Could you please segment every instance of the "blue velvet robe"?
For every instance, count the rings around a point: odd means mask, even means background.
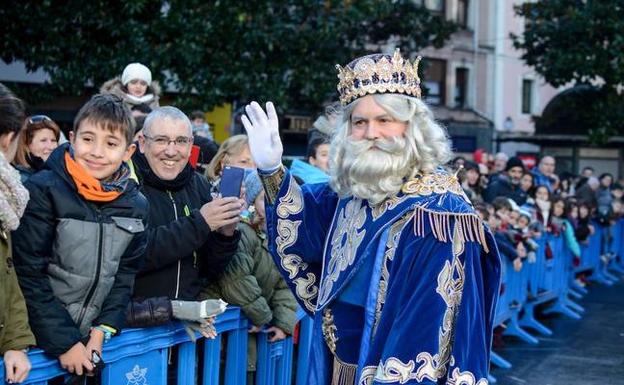
[[[478,218],[455,177],[441,170],[436,173],[419,177],[405,184],[401,193],[372,209],[367,202],[356,198],[340,199],[327,184],[299,186],[287,171],[274,204],[267,203],[267,219],[270,251],[276,263],[303,309],[314,318],[314,326],[309,378],[309,385],[372,384],[424,384],[483,385],[487,383],[493,322],[500,281],[500,259],[491,233]]]

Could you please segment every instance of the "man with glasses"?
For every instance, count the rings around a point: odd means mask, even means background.
[[[201,287],[201,279],[211,280],[219,276],[236,250],[240,236],[236,228],[243,203],[241,199],[233,197],[212,199],[208,181],[190,167],[189,160],[193,140],[191,123],[186,115],[175,107],[161,107],[152,111],[145,119],[142,135],[139,139],[139,152],[135,153],[132,160],[143,193],[149,201],[148,240],[143,268],[136,278],[133,307],[129,313],[129,326],[144,326],[163,323],[149,317],[158,316],[158,312],[137,312],[136,309],[153,309],[153,305],[140,307],[141,299],[165,298],[164,304],[165,321],[172,316],[176,318],[199,321],[203,318],[200,303],[188,302],[196,299]],[[187,309],[194,314],[183,316],[179,315]]]

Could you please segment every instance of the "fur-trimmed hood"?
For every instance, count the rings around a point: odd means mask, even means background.
[[[161,92],[161,87],[157,81],[152,81],[148,87],[145,95],[141,98],[135,97],[126,93],[120,77],[116,77],[107,81],[101,86],[100,91],[102,93],[109,93],[121,97],[130,107],[141,104],[147,104],[151,108],[159,107],[159,99]]]

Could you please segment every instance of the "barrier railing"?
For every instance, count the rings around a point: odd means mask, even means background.
[[[539,247],[536,253],[535,263],[529,263],[525,260],[522,269],[517,272],[513,270],[513,266],[507,257],[501,256],[503,267],[502,285],[504,289],[499,300],[495,320],[498,325],[505,325],[505,335],[514,335],[527,342],[535,344],[540,342],[525,329],[530,329],[548,337],[554,333],[536,319],[536,306],[543,304],[551,304],[543,313],[558,313],[578,320],[586,309],[572,301],[570,297],[580,298],[588,291],[578,284],[575,278],[578,273],[587,273],[590,280],[600,283],[610,285],[617,279],[609,270],[624,272],[624,218],[620,220],[609,228],[594,223],[595,232],[589,237],[587,244],[581,245],[580,263],[576,267],[573,265],[574,257],[562,237],[548,234],[537,241]],[[511,368],[512,364],[496,353],[492,351],[491,363],[506,369]],[[522,318],[517,319],[522,309]],[[547,246],[551,252],[546,253]],[[606,236],[608,230],[610,236]]]
[[[177,384],[232,385],[244,385],[247,380],[247,353],[248,321],[241,313],[239,308],[231,307],[223,314],[219,316],[215,325],[219,334],[214,340],[198,339],[196,343],[191,341],[183,327],[177,323],[164,326],[142,329],[127,329],[103,347],[103,354],[106,364],[102,372],[101,383],[106,385],[131,384],[166,384],[168,379],[177,378]],[[258,333],[258,361],[256,377],[256,384],[286,385],[291,383],[293,342],[291,337],[279,342],[268,343],[266,333]],[[29,354],[32,366],[31,372],[25,384],[45,385],[50,380],[67,375],[55,359],[51,358],[38,349],[33,349]],[[4,365],[0,359],[0,383],[4,383]]]
[[[100,382],[107,385],[120,384],[165,384],[173,378],[177,378],[177,384],[230,385],[244,385],[247,380],[247,355],[248,321],[237,307],[230,307],[217,319],[216,327],[219,334],[215,340],[199,339],[197,343],[191,342],[183,327],[177,324],[145,329],[128,329],[104,346],[103,356],[106,362]],[[525,329],[531,329],[545,335],[551,335],[552,331],[535,319],[535,307],[546,302],[553,302],[546,312],[556,312],[579,319],[583,309],[569,300],[569,295],[580,295],[574,285],[575,274],[585,272],[598,282],[607,283],[608,269],[624,268],[624,220],[620,220],[611,229],[612,236],[608,248],[601,243],[604,239],[603,229],[597,226],[587,245],[582,245],[581,263],[576,267],[571,266],[573,258],[561,237],[547,236],[539,240],[535,263],[525,263],[519,272],[514,271],[511,261],[502,256],[504,290],[500,298],[496,314],[496,324],[507,324],[505,334],[517,336],[527,342],[535,344],[539,341]],[[307,377],[313,320],[300,310],[297,315],[300,322],[297,345],[291,337],[275,343],[268,342],[266,333],[258,333],[257,385],[305,385]],[[47,385],[50,380],[66,374],[57,361],[45,355],[41,350],[34,349],[28,354],[33,367],[25,384]],[[510,369],[513,365],[492,351],[492,364]],[[605,249],[613,255],[608,266],[600,256]],[[4,364],[0,359],[0,381],[4,382]],[[546,258],[545,249],[547,242],[552,251],[552,258]]]

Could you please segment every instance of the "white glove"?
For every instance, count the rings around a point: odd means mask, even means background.
[[[196,301],[183,301],[173,300],[171,301],[173,317],[180,320],[199,322],[203,319],[216,316],[224,312],[228,304],[220,299],[215,300],[211,299],[212,300]]]
[[[255,101],[245,107],[246,115],[242,115],[242,122],[247,132],[251,154],[258,169],[265,171],[274,170],[280,166],[283,152],[283,146],[280,138],[278,129],[279,123],[275,108],[272,102],[266,103],[266,113],[258,103]]]

